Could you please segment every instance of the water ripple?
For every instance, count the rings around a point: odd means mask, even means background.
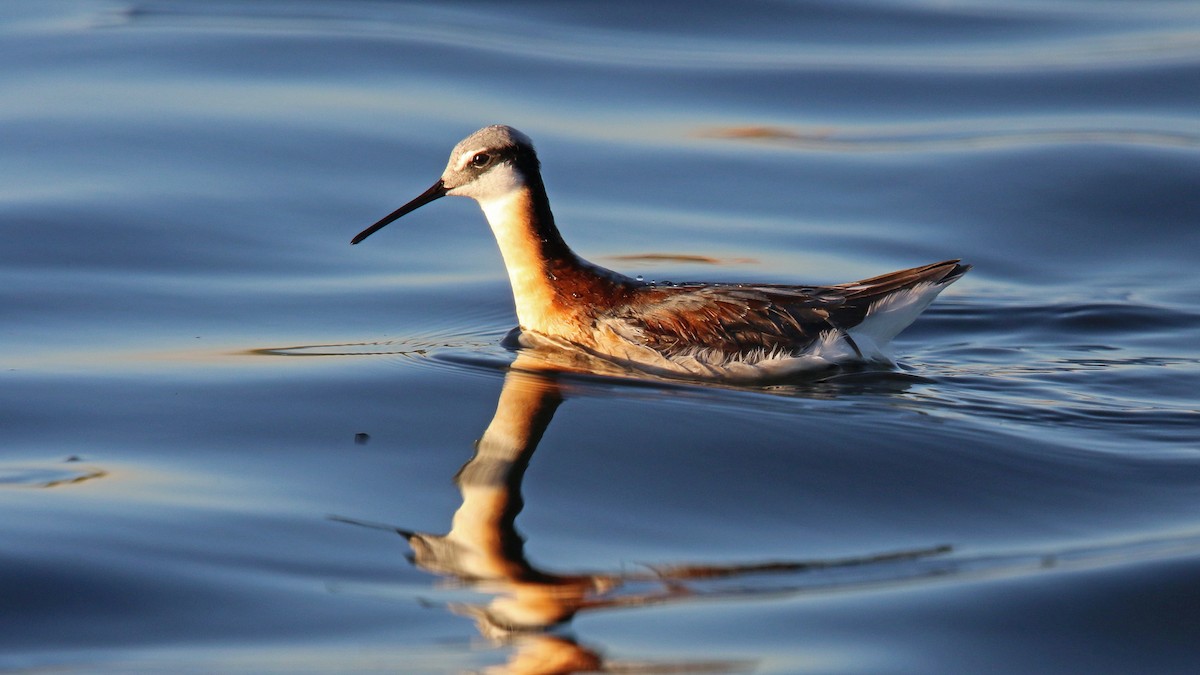
[[[807,39],[734,40],[708,26],[694,27],[689,35],[672,34],[666,25],[648,41],[646,33],[557,20],[547,13],[536,15],[486,10],[478,6],[465,8],[406,5],[378,9],[370,22],[317,5],[304,4],[264,9],[214,3],[195,4],[147,3],[98,19],[98,26],[158,25],[202,30],[207,29],[333,33],[447,47],[507,56],[606,66],[666,70],[805,70],[832,71],[854,69],[992,73],[1194,64],[1200,60],[1200,33],[1178,27],[1181,22],[1199,17],[1185,6],[1166,13],[1160,6],[1140,15],[1141,22],[1100,7],[1099,11],[1073,10],[1096,23],[1096,34],[1067,36],[1049,29],[1070,17],[1063,6],[1049,14],[1030,5],[1014,12],[997,5],[987,8],[1033,34],[1017,49],[1012,42],[962,41],[963,21],[989,24],[959,9],[861,7],[854,15],[833,22],[834,36],[856,24],[869,23],[872,12],[885,14],[879,19],[912,21],[916,19],[945,24],[942,45],[932,41],[881,46],[877,35],[847,33],[837,45],[821,44],[820,33]]]
[[[959,122],[940,120],[934,125],[840,126],[820,126],[809,128],[788,128],[750,125],[722,127],[698,130],[694,135],[703,138],[766,142],[778,147],[808,151],[881,153],[906,152],[967,151],[983,149],[1054,145],[1106,144],[1193,148],[1200,147],[1200,134],[1185,129],[1121,128],[1091,128],[1087,119],[1074,119],[1039,128],[1037,121],[1027,118],[1020,121],[981,121]]]
[[[1200,315],[1192,311],[1137,302],[1100,301],[1017,306],[1002,302],[973,306],[956,303],[935,307],[925,328],[941,334],[947,341],[915,349],[909,366],[938,378],[942,384],[913,393],[914,398],[935,404],[946,414],[1026,429],[1034,433],[1072,434],[1089,447],[1142,454],[1135,442],[1155,441],[1159,453],[1196,452],[1196,429],[1200,427],[1200,410],[1194,393],[1200,385],[1200,361],[1186,346],[1200,325]]]
[[[74,466],[64,466],[60,464],[32,463],[0,464],[0,488],[36,488],[45,489],[76,485],[93,480],[106,477],[109,473],[102,469]],[[70,458],[67,462],[75,462],[78,458]]]

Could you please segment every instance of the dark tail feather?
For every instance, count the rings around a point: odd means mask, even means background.
[[[852,290],[847,297],[853,298],[863,296],[880,297],[898,289],[910,287],[920,283],[935,283],[941,285],[946,285],[955,281],[972,268],[970,264],[961,264],[959,260],[954,259],[890,273],[839,286]]]

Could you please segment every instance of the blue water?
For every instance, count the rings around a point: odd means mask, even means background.
[[[1196,672],[1200,602],[1200,6],[1193,2],[951,1],[645,3],[135,2],[32,1],[0,3],[0,671],[26,672],[593,672]],[[504,271],[482,215],[469,200],[440,200],[353,248],[348,239],[431,184],[461,136],[498,121],[534,137],[563,236],[587,259],[648,279],[836,283],[953,257],[976,265],[897,341],[894,372],[845,372],[762,390],[523,372],[502,338],[516,324]]]

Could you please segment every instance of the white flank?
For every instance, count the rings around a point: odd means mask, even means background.
[[[907,289],[897,291],[888,295],[872,305],[863,321],[847,331],[868,360],[891,360],[887,350],[893,338],[911,324],[932,302],[947,284],[929,283],[922,283]]]

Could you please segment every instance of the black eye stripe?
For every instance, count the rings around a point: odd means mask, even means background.
[[[485,166],[491,161],[492,157],[491,155],[485,152],[479,152],[471,158],[470,163],[473,167],[480,168]]]

